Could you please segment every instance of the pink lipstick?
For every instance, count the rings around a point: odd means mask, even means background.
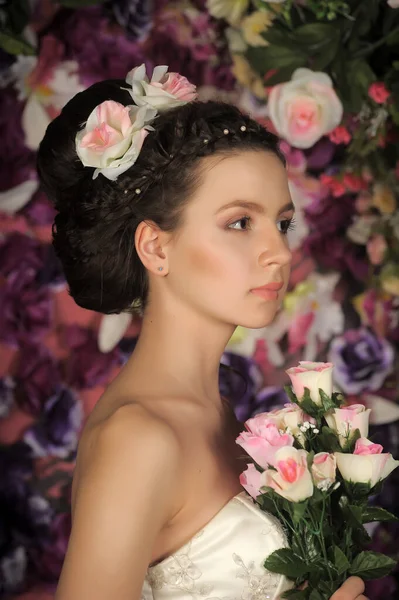
[[[283,282],[272,282],[258,288],[255,288],[251,290],[252,293],[266,300],[278,300],[278,292],[283,286]]]

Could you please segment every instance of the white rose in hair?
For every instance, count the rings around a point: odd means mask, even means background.
[[[76,151],[84,166],[94,167],[93,180],[101,173],[110,180],[116,180],[118,176],[132,166],[136,161],[145,138],[149,131],[153,129],[149,124],[155,117],[156,111],[148,107],[125,106],[117,102],[110,100],[102,103],[95,108],[89,116],[85,126],[76,136]]]
[[[149,81],[144,63],[142,65],[131,70],[126,77],[126,82],[131,85],[131,90],[127,89],[136,105],[141,106],[149,106],[154,108],[161,112],[168,109],[185,104],[193,100],[197,97],[196,86],[190,83],[187,78],[177,73],[168,73],[168,66],[156,66],[153,71],[151,81]]]

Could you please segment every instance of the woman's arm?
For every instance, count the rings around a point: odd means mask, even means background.
[[[178,510],[176,503],[176,486],[170,483],[179,481],[179,464],[181,453],[178,441],[172,429],[165,423],[151,416],[139,404],[121,407],[99,430],[94,438],[83,443],[79,449],[77,489],[73,510],[73,522],[71,535],[56,595],[54,600],[139,600],[147,568],[150,562],[154,543],[161,529]]]

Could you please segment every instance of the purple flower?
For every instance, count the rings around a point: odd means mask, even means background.
[[[36,281],[39,286],[49,286],[54,289],[59,289],[65,287],[66,283],[62,265],[55,253],[53,245],[49,244],[43,247],[44,257],[44,262],[42,268],[37,272]]]
[[[35,272],[41,268],[43,264],[43,253],[42,246],[34,239],[26,235],[19,233],[12,233],[0,242],[0,272],[5,278],[15,272],[25,272],[23,271]]]
[[[13,403],[14,399],[14,394],[15,384],[14,380],[10,377],[6,376],[6,377],[0,379],[0,419],[6,417]]]
[[[9,275],[0,291],[0,339],[13,346],[18,345],[22,339],[38,339],[48,332],[51,324],[52,306],[49,288],[41,287],[35,282],[35,274],[32,269],[16,271]]]
[[[50,523],[53,517],[53,512],[47,500],[35,492],[31,484],[33,473],[33,464],[29,447],[22,442],[7,446],[0,446],[0,479],[1,483],[0,492],[0,578],[5,592],[13,592],[18,590],[24,580],[28,565],[30,554],[35,552],[35,548],[48,539]]]
[[[381,388],[385,379],[392,370],[394,355],[393,347],[385,339],[377,337],[371,330],[364,328],[347,330],[343,335],[335,338],[331,344],[329,360],[335,364],[334,375],[335,381],[344,393],[353,394],[375,391]]]
[[[18,403],[26,410],[32,414],[40,414],[49,398],[53,396],[61,379],[59,368],[54,358],[44,345],[38,345],[25,340],[20,349],[17,369],[15,377],[18,393]]]
[[[102,383],[106,382],[111,369],[120,363],[120,357],[118,347],[106,354],[102,353],[98,348],[96,332],[92,330],[82,328],[73,324],[65,329],[65,334],[66,342],[71,350],[71,353],[68,364],[68,380],[70,385],[74,388],[78,389],[91,388]]]
[[[69,510],[67,513],[58,514],[54,519],[51,525],[50,537],[49,541],[45,546],[40,554],[37,567],[41,578],[48,580],[58,581],[66,552],[71,530],[71,514]]]
[[[152,27],[152,18],[153,4],[152,0],[110,0],[104,4],[105,10],[113,15],[118,24],[125,30],[129,39],[142,41],[146,38]]]
[[[79,75],[82,82],[88,86],[95,82],[105,79],[125,79],[127,73],[134,67],[144,62],[146,53],[139,43],[128,40],[122,31],[118,32],[110,26],[109,21],[104,14],[102,7],[90,7],[74,11],[67,15],[53,27],[53,34],[63,41],[66,47],[66,58],[78,61],[79,67]]]
[[[254,401],[254,397],[262,382],[262,376],[258,366],[252,359],[229,352],[224,352],[222,359],[222,365],[219,374],[219,388],[221,396],[227,398],[230,402],[238,420],[242,422],[251,416]]]
[[[2,134],[0,149],[0,191],[4,191],[14,187],[27,180],[35,176],[34,153],[26,148],[24,144],[25,136],[22,127],[22,115],[24,108],[24,104],[18,101],[15,91],[11,87],[1,90],[0,97],[0,130]]]
[[[283,408],[288,399],[286,393],[282,387],[276,386],[268,386],[263,388],[256,394],[252,408],[252,416],[264,412],[269,412],[274,410]]]
[[[55,209],[46,195],[40,188],[34,195],[31,201],[24,208],[22,212],[34,225],[48,225],[53,223],[56,212]]]
[[[364,281],[368,276],[369,262],[364,247],[355,245],[346,238],[346,231],[355,211],[353,198],[345,197],[338,199],[329,197],[315,200],[305,210],[305,217],[311,228],[311,232],[304,241],[303,249],[324,267],[342,272],[349,272],[357,280]]]
[[[75,451],[77,446],[78,437],[83,421],[83,412],[81,404],[71,390],[61,385],[56,393],[45,402],[38,422],[36,423],[26,431],[23,439],[32,449],[34,457],[40,457],[48,455],[66,458],[70,453]]]

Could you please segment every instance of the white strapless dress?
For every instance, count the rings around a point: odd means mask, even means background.
[[[263,566],[264,561],[270,553],[277,549],[287,546],[286,536],[279,522],[272,516],[261,511],[244,490],[228,502],[191,540],[175,553],[148,569],[142,592],[142,600],[258,600],[277,599],[282,592],[291,587],[289,581],[283,576],[266,571]]]

